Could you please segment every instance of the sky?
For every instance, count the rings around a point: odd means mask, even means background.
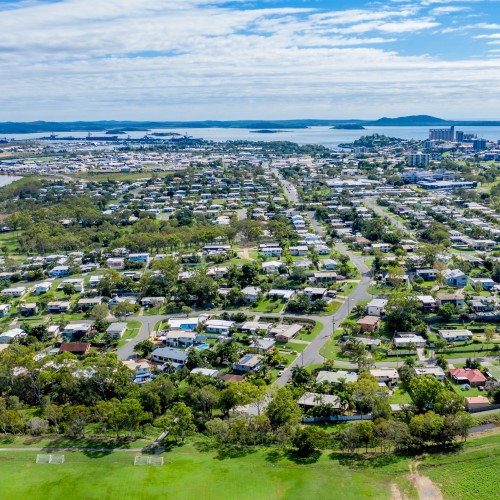
[[[333,119],[371,119],[419,114],[428,114],[448,119],[500,119],[500,0],[397,0],[375,1],[351,0],[83,0],[0,0],[0,121],[148,120],[213,120],[314,118]]]

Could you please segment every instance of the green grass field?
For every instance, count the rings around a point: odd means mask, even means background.
[[[445,500],[486,499],[498,498],[500,477],[498,473],[500,442],[500,433],[468,441],[462,448],[438,453],[430,453],[414,458],[390,453],[383,455],[346,455],[329,451],[302,458],[290,452],[274,448],[250,448],[224,447],[212,448],[209,442],[202,439],[162,454],[165,462],[162,467],[134,466],[134,456],[140,452],[127,450],[111,452],[93,450],[78,452],[65,452],[65,464],[35,464],[37,452],[28,448],[22,451],[0,450],[0,494],[2,499],[57,499],[61,498],[82,499],[133,499],[160,498],[209,500],[223,498],[230,500],[301,499],[391,499],[391,485],[396,485],[403,497],[410,499],[419,498],[408,476],[410,462],[418,462],[420,475],[428,477],[440,488]]]
[[[65,453],[65,463],[60,465],[35,464],[36,452],[1,452],[0,485],[2,499],[70,498],[74,499],[131,498],[214,499],[218,498],[259,500],[272,499],[335,498],[335,491],[342,492],[342,499],[357,499],[361,498],[384,499],[389,497],[390,483],[396,478],[393,464],[389,465],[388,470],[354,471],[342,464],[342,459],[331,459],[326,452],[314,463],[298,463],[288,457],[286,453],[276,450],[233,449],[200,453],[191,444],[163,455],[166,463],[163,467],[133,466],[135,452],[118,452],[109,454],[96,452]]]

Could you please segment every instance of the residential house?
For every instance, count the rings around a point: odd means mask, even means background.
[[[160,340],[163,340],[168,346],[173,347],[179,347],[186,348],[194,345],[197,335],[194,331],[178,330],[171,330],[165,334],[160,337]]]
[[[488,278],[483,278],[477,277],[479,278],[471,278],[470,281],[471,286],[475,289],[479,286],[482,290],[486,291],[490,291],[495,286],[495,282],[492,279]]]
[[[11,309],[11,305],[9,304],[0,304],[0,318],[2,318],[9,314],[9,313]]]
[[[93,308],[94,306],[99,305],[102,303],[102,297],[98,296],[99,297],[85,298],[79,299],[77,303],[77,306],[80,310],[85,311]]]
[[[332,405],[336,409],[341,409],[342,405],[338,397],[334,395],[322,394],[309,392],[305,392],[298,400],[298,405],[304,408],[311,408],[319,405],[326,404]]]
[[[277,246],[268,246],[270,247],[265,247],[261,249],[261,251],[264,257],[269,258],[281,258],[281,257],[283,250],[281,247]]]
[[[453,381],[458,384],[467,384],[473,387],[483,386],[488,379],[478,369],[458,368],[450,368],[449,371],[450,376]]]
[[[289,247],[290,255],[295,256],[300,256],[302,257],[307,256],[308,250],[308,246],[306,245],[300,245],[298,246],[291,246]]]
[[[34,295],[40,295],[49,292],[52,286],[52,282],[43,282],[35,285]]]
[[[211,369],[207,368],[198,367],[193,369],[190,373],[196,375],[201,375],[207,377],[213,378],[217,378],[219,374],[219,371],[215,369]]]
[[[162,363],[171,362],[175,366],[179,367],[184,365],[187,360],[188,352],[178,349],[170,347],[158,347],[152,352],[151,357],[154,362]]]
[[[64,286],[68,284],[72,285],[77,293],[82,293],[84,290],[84,279],[82,278],[66,278],[58,285],[57,290],[61,290],[65,287]]]
[[[33,316],[37,314],[38,312],[38,308],[36,303],[26,303],[20,305],[18,311],[19,309],[19,314],[23,316]]]
[[[295,294],[295,290],[272,289],[271,289],[268,293],[268,296],[272,298],[277,298],[285,301],[289,301]]]
[[[201,316],[190,318],[169,318],[168,323],[169,329],[176,330],[192,331],[192,330],[196,329],[199,324],[205,323],[210,316],[204,315],[199,315]]]
[[[397,386],[399,379],[399,375],[397,370],[393,368],[382,367],[377,369],[371,369],[370,371],[371,375],[377,378],[378,383],[382,383],[386,384],[389,388],[394,388]]]
[[[386,253],[390,252],[391,245],[387,243],[376,243],[372,244],[372,250],[378,250],[384,253]]]
[[[62,331],[62,336],[66,338],[79,338],[88,334],[89,334],[92,328],[92,323],[70,323],[66,325]]]
[[[149,253],[132,253],[128,255],[128,260],[135,262],[138,262],[147,263],[149,259]]]
[[[381,316],[385,314],[385,310],[387,303],[387,299],[373,299],[367,304],[366,309],[366,314],[369,316]]]
[[[246,300],[248,303],[252,303],[257,302],[260,292],[261,294],[261,288],[259,287],[251,286],[247,286],[241,290],[242,294],[245,296]]]
[[[416,269],[415,273],[415,277],[420,277],[425,281],[435,281],[438,273],[438,271],[433,269],[427,268],[419,268],[421,269]]]
[[[264,262],[262,263],[262,267],[264,274],[273,274],[278,273],[280,268],[283,264],[282,262],[278,261],[267,261],[269,262]]]
[[[332,271],[321,271],[317,272],[314,272],[313,275],[312,280],[316,283],[332,283],[336,282],[337,278],[337,273]]]
[[[269,323],[251,321],[247,321],[241,325],[240,330],[245,333],[254,334],[260,331],[264,331],[264,332],[268,333],[272,325]]]
[[[89,351],[90,347],[90,343],[76,342],[63,342],[59,349],[59,353],[69,352],[76,355],[84,355]]]
[[[490,408],[490,403],[488,398],[484,396],[476,396],[474,397],[466,397],[465,400],[466,409],[469,411],[477,411],[486,410]]]
[[[376,331],[380,326],[380,317],[376,316],[366,316],[363,318],[359,319],[356,323],[360,326],[361,330],[361,332],[366,333],[372,333]]]
[[[70,310],[71,308],[71,302],[67,301],[52,301],[47,304],[47,309],[49,313],[57,313],[66,312]]]
[[[440,381],[443,381],[445,377],[445,373],[444,373],[443,369],[437,366],[426,366],[424,367],[416,367],[414,368],[414,372],[416,376],[427,375],[431,375],[433,376]]]
[[[336,269],[338,264],[336,260],[327,258],[328,259],[325,259],[320,262],[323,268],[328,271],[332,271]]]
[[[438,330],[439,337],[447,342],[465,341],[472,340],[473,336],[472,332],[470,330],[462,329],[455,330]]]
[[[14,340],[24,336],[26,336],[26,332],[20,328],[14,328],[1,333],[0,334],[0,344],[6,344],[10,343]]]
[[[141,306],[144,307],[161,307],[164,303],[166,298],[162,297],[143,297],[141,300]]]
[[[422,305],[422,308],[423,312],[431,312],[435,310],[436,306],[436,301],[433,296],[427,295],[418,295],[417,298]]]
[[[335,372],[333,371],[320,371],[317,376],[316,380],[317,384],[324,382],[335,384],[344,384],[352,382],[357,382],[358,378],[357,373],[340,370]]]
[[[151,372],[151,365],[148,361],[144,360],[126,360],[122,361],[124,365],[128,367],[133,373],[134,381],[136,384],[141,385],[154,379],[154,377]]]
[[[114,257],[112,258],[108,258],[106,261],[106,265],[108,269],[113,270],[120,270],[124,269],[125,265],[125,259],[123,258],[118,258]]]
[[[302,325],[298,324],[293,324],[289,325],[285,324],[280,324],[270,329],[270,334],[274,335],[276,342],[288,342],[295,338],[302,329]]]
[[[467,275],[458,269],[446,269],[441,272],[445,283],[450,286],[461,288],[466,286],[468,281]]]
[[[114,322],[116,323],[111,323],[106,330],[106,333],[110,334],[112,338],[120,338],[123,336],[127,329],[127,323],[123,322]]]
[[[315,287],[307,287],[302,291],[307,295],[308,295],[312,302],[313,301],[323,299],[325,298],[328,291],[328,289],[327,288]]]
[[[436,300],[438,307],[445,304],[450,303],[454,306],[460,309],[464,307],[465,303],[465,299],[464,295],[460,294],[437,294]]]
[[[258,371],[265,357],[258,354],[247,354],[242,357],[239,361],[233,364],[233,370],[237,373],[244,373],[252,371]]]
[[[210,319],[205,322],[204,326],[207,333],[211,333],[224,335],[228,336],[230,332],[235,323],[234,321],[221,320],[217,319]]]
[[[12,287],[4,288],[1,293],[2,293],[2,296],[10,296],[16,298],[21,297],[26,291],[26,287],[22,286],[18,286],[16,287]]]
[[[63,277],[68,276],[71,274],[69,266],[57,266],[55,267],[49,271],[49,275],[50,277],[59,278]]]
[[[396,348],[401,349],[408,349],[412,343],[416,348],[420,348],[425,347],[426,341],[423,337],[415,334],[409,333],[399,333],[394,339],[394,344]]]
[[[257,354],[262,354],[270,352],[274,348],[276,343],[274,339],[268,338],[256,338],[249,346],[250,351]]]

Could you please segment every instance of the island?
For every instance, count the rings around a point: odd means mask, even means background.
[[[261,129],[259,130],[251,130],[250,133],[269,134],[279,133],[283,133],[287,131],[281,130]]]
[[[363,125],[359,124],[340,124],[333,127],[331,127],[331,129],[340,130],[365,130],[365,128]]]

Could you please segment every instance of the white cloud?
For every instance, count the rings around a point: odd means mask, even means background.
[[[500,78],[500,60],[490,55],[484,59],[446,61],[428,55],[404,56],[381,47],[397,41],[398,35],[409,37],[413,33],[441,26],[433,17],[420,17],[419,9],[403,4],[400,8],[360,9],[326,12],[305,8],[228,8],[222,0],[65,0],[55,3],[40,3],[2,12],[0,19],[0,90],[3,119],[84,119],[107,118],[130,119],[279,118],[303,116],[321,117],[389,114],[392,108],[398,113],[422,111],[422,103],[456,110],[456,101],[486,115],[499,112],[491,103],[499,102],[497,84]]]
[[[468,7],[452,6],[446,6],[442,7],[438,7],[431,10],[431,14],[436,15],[455,13],[470,10],[470,8]]]

